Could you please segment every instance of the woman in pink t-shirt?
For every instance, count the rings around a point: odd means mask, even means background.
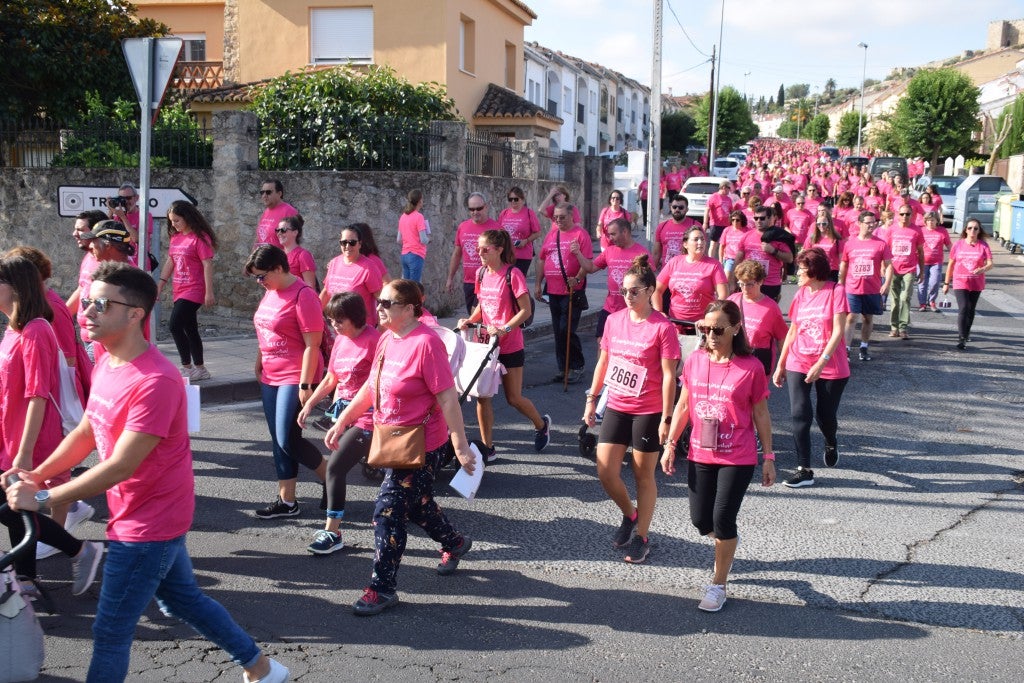
[[[725,299],[728,293],[724,269],[720,263],[705,254],[706,237],[702,228],[694,227],[686,233],[685,248],[686,253],[675,256],[658,273],[654,307],[659,310],[663,302],[663,295],[666,290],[670,292],[669,316],[675,320],[692,321],[702,318],[707,305],[715,299]]]
[[[801,251],[796,260],[799,288],[790,306],[789,317],[791,322],[772,381],[778,388],[787,385],[791,404],[794,445],[798,466],[796,474],[783,482],[790,489],[814,485],[814,473],[810,467],[811,451],[810,427],[815,417],[825,441],[823,461],[828,468],[838,464],[837,437],[838,426],[837,413],[842,394],[850,375],[848,356],[843,344],[843,336],[849,309],[845,288],[829,280],[829,264],[823,251],[817,247]],[[816,394],[816,409],[812,415],[811,390]]]
[[[766,377],[771,375],[771,367],[775,350],[779,349],[787,333],[788,329],[778,304],[771,298],[762,293],[761,288],[767,273],[759,262],[752,260],[744,260],[735,269],[736,280],[741,291],[730,295],[728,300],[732,301],[740,307],[744,331],[753,350],[753,354],[763,365]]]
[[[815,225],[813,229],[809,231],[807,238],[803,244],[804,249],[819,247],[826,255],[830,270],[829,279],[834,282],[838,282],[838,276],[844,240],[834,225],[831,213],[827,206],[822,205],[817,208]]]
[[[502,384],[507,402],[531,422],[535,431],[535,451],[540,452],[549,444],[551,418],[547,415],[541,416],[532,402],[521,393],[525,356],[523,332],[521,325],[529,316],[532,306],[525,276],[514,265],[515,257],[510,236],[503,230],[487,230],[478,237],[478,253],[483,264],[477,274],[475,290],[478,302],[470,316],[459,320],[457,326],[462,329],[474,324],[483,324],[489,339],[499,338],[499,361],[507,371],[502,377]],[[485,462],[489,463],[498,458],[493,443],[494,410],[491,397],[477,399],[477,414],[481,438],[487,450],[483,453]]]
[[[441,548],[441,561],[436,570],[443,576],[455,573],[462,557],[473,546],[470,537],[455,530],[434,499],[434,481],[449,454],[448,437],[450,432],[451,447],[465,470],[470,474],[478,465],[468,443],[452,374],[444,344],[438,336],[419,321],[423,299],[417,282],[397,278],[384,286],[376,306],[381,332],[369,377],[340,416],[324,443],[333,450],[339,446],[338,434],[372,407],[375,435],[391,425],[424,425],[425,463],[418,469],[388,469],[379,491],[373,518],[375,549],[371,582],[352,608],[357,615],[375,615],[398,604],[397,573],[406,545],[408,521],[418,524]]]
[[[275,232],[288,259],[290,273],[298,277],[308,286],[317,289],[316,264],[314,258],[310,252],[301,246],[304,222],[302,215],[289,216],[280,221]]]
[[[948,292],[951,284],[958,304],[958,327],[959,337],[957,345],[958,350],[965,350],[974,320],[978,300],[985,287],[985,273],[993,267],[992,252],[986,241],[986,234],[977,218],[968,218],[958,241],[952,248],[943,286],[943,293]]]
[[[333,394],[333,403],[328,414],[335,418],[345,409],[368,378],[380,334],[375,327],[367,324],[367,311],[361,297],[352,291],[334,295],[328,303],[325,314],[337,333],[324,378],[300,411],[297,420],[300,427],[305,427],[305,423],[320,401]],[[347,490],[346,478],[349,471],[369,454],[372,434],[372,413],[366,410],[352,425],[341,429],[335,424],[328,432],[327,440],[337,440],[338,446],[333,449],[328,459],[326,471],[326,519],[324,529],[317,531],[312,542],[307,548],[310,553],[323,555],[335,552],[344,547],[340,526],[344,516]]]
[[[940,215],[934,211],[929,211],[924,216],[924,228],[922,232],[924,243],[924,261],[925,269],[918,284],[918,299],[921,312],[930,309],[937,312],[937,296],[942,280],[942,266],[944,262],[944,252],[952,246],[949,234],[945,227],[940,224]]]
[[[158,294],[173,275],[173,306],[168,325],[181,360],[181,373],[193,382],[209,379],[211,375],[205,366],[203,344],[199,331],[197,313],[202,306],[213,306],[216,302],[213,287],[213,258],[218,245],[216,237],[209,223],[192,203],[180,200],[171,203],[167,214],[169,243],[168,254],[159,277]]]
[[[600,345],[601,349],[586,402],[583,420],[590,428],[596,424],[597,398],[604,387],[608,392],[608,401],[600,431],[596,454],[598,476],[605,491],[622,512],[622,521],[612,540],[612,547],[622,549],[625,562],[639,564],[646,560],[651,546],[648,535],[657,496],[655,475],[659,454],[659,445],[665,440],[669,427],[669,418],[676,392],[676,369],[681,355],[679,342],[674,326],[650,304],[657,283],[646,254],[635,258],[623,277],[621,291],[628,307],[608,316]],[[637,490],[636,506],[632,500],[620,474],[626,449],[633,448],[632,464]]]
[[[721,239],[721,250],[720,254],[723,264],[723,268],[728,282],[731,278],[732,273],[736,263],[735,257],[739,246],[748,230],[748,222],[746,214],[741,210],[737,209],[730,213],[730,225],[724,229]]]
[[[325,482],[326,461],[317,448],[304,438],[296,420],[299,410],[309,399],[321,378],[323,362],[320,349],[324,326],[323,314],[315,291],[290,272],[286,254],[275,245],[261,245],[253,251],[244,267],[245,274],[264,287],[265,292],[253,318],[258,344],[255,372],[260,385],[263,408],[269,431],[278,483],[278,495],[270,505],[254,512],[259,519],[298,516],[299,508],[295,496],[299,464],[313,470],[319,481]]]
[[[618,190],[613,190],[610,194],[608,200],[608,205],[601,210],[595,230],[595,236],[598,237],[601,249],[604,250],[610,243],[607,232],[607,228],[611,221],[618,219],[625,220],[628,224],[632,224],[632,217],[629,211],[624,209],[624,200],[622,192]]]
[[[521,187],[513,186],[507,193],[508,208],[502,210],[496,221],[509,233],[515,253],[515,265],[523,274],[527,275],[534,255],[533,244],[542,237],[539,220],[535,212],[525,204],[525,193]]]
[[[386,265],[380,255],[380,250],[376,242],[373,230],[368,224],[361,222],[356,222],[347,227],[356,228],[361,235],[361,239],[359,253],[366,258],[377,271],[380,276],[382,283],[386,283],[391,279]]]
[[[568,190],[564,185],[559,185],[552,188],[540,204],[541,210],[548,219],[553,221],[554,211],[556,207],[562,204],[571,204]],[[573,226],[578,226],[582,224],[582,219],[578,209],[573,204],[572,209],[572,216]]]
[[[766,377],[747,340],[739,307],[732,301],[716,301],[709,304],[700,325],[703,338],[699,349],[687,358],[682,373],[682,391],[673,415],[661,462],[663,471],[670,476],[675,473],[676,443],[688,424],[692,426],[688,450],[687,473],[691,521],[701,535],[713,539],[715,549],[713,575],[698,609],[717,613],[726,603],[726,586],[738,542],[737,519],[742,502],[758,463],[758,438],[763,448],[762,486],[772,486],[776,479],[771,424],[767,403],[769,394]]]
[[[422,280],[422,272],[427,252],[427,246],[430,240],[430,228],[421,211],[424,203],[422,189],[412,189],[407,196],[407,202],[399,219],[397,238],[401,248],[402,277],[419,282]]]
[[[346,226],[342,231],[339,240],[341,254],[329,262],[320,295],[321,304],[324,308],[332,295],[346,291],[354,291],[362,297],[367,310],[371,311],[384,283],[379,270],[360,250],[364,237],[364,231],[357,224]]]

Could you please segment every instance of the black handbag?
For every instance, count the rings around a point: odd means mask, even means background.
[[[589,309],[589,303],[586,293],[586,277],[583,278],[582,287],[577,290],[573,290],[568,281],[569,279],[565,269],[560,246],[560,232],[556,234],[556,252],[558,256],[559,265],[562,276],[570,293],[572,307],[582,311]]]

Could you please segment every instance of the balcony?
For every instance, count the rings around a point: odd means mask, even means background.
[[[548,99],[546,110],[550,115],[558,117],[559,116],[558,101]]]
[[[175,66],[169,87],[180,90],[193,90],[217,88],[223,85],[223,61],[179,61]]]

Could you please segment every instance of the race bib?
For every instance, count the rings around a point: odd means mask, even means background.
[[[912,251],[910,241],[901,240],[893,243],[891,246],[893,256],[909,256]]]
[[[854,277],[858,277],[862,278],[867,277],[872,277],[875,273],[875,265],[873,260],[869,259],[857,259],[852,263],[851,273]]]
[[[605,383],[609,390],[619,395],[635,398],[639,396],[647,375],[647,369],[620,358],[610,358],[605,378]]]

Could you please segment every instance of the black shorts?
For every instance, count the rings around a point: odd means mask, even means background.
[[[612,314],[603,308],[598,314],[596,328],[596,336],[599,340],[603,335],[604,329],[607,318]]]
[[[498,359],[501,364],[507,369],[524,368],[525,360],[525,352],[524,348],[519,350],[505,354],[499,354]]]
[[[707,232],[707,238],[709,242],[719,242],[726,226],[717,226],[711,225]]]
[[[662,412],[640,415],[633,415],[612,409],[607,407],[602,422],[598,442],[618,445],[631,446],[637,452],[657,452],[660,447],[658,433],[662,418]]]
[[[471,315],[478,302],[477,296],[475,292],[476,283],[472,282],[467,283],[463,282],[463,290],[467,309],[467,313]]]
[[[762,293],[777,302],[781,299],[782,284],[777,285],[762,285],[761,289]]]

